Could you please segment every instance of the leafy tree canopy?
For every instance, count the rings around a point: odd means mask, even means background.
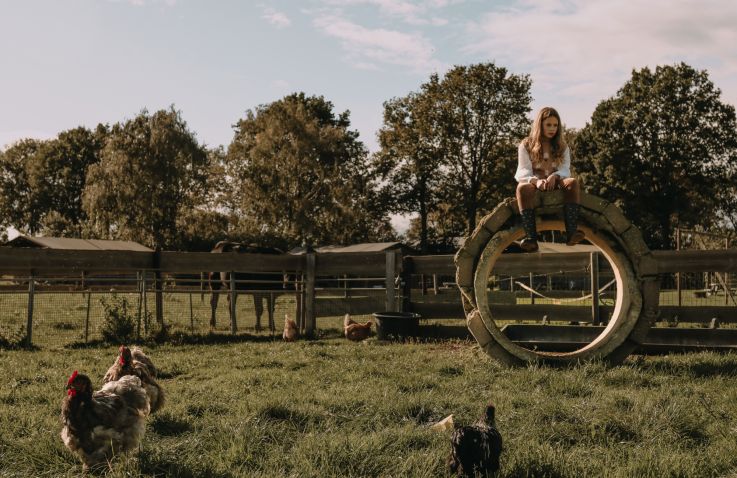
[[[418,212],[421,250],[426,250],[429,233],[428,218],[442,209],[443,214],[436,215],[443,230],[469,234],[475,228],[477,217],[514,192],[513,172],[516,160],[515,145],[525,134],[529,126],[527,114],[530,110],[530,81],[528,76],[511,74],[504,68],[491,63],[455,66],[440,79],[436,74],[416,92],[386,102],[384,106],[384,125],[379,135],[381,150],[378,154],[380,169],[387,182],[385,193],[395,198],[393,209],[398,212]]]
[[[102,238],[134,240],[156,248],[176,249],[180,247],[177,225],[183,215],[208,193],[205,189],[209,163],[208,152],[197,141],[178,111],[172,107],[168,110],[160,110],[151,115],[145,110],[133,119],[113,125],[102,152],[100,162],[89,167],[83,199],[83,208],[88,217],[89,233]]]
[[[350,130],[349,111],[335,115],[332,104],[323,98],[297,93],[247,112],[246,117],[237,122],[235,136],[227,151],[225,173],[229,184],[228,207],[237,223],[238,234],[254,237],[281,237],[290,245],[306,242],[316,244],[345,243],[363,240],[375,240],[391,231],[385,211],[375,192],[375,174],[367,158],[367,152],[356,131]]]
[[[721,91],[708,79],[708,73],[682,63],[674,66],[659,66],[653,71],[648,68],[633,71],[631,79],[613,97],[603,101],[596,108],[591,121],[577,135],[574,147],[577,167],[586,189],[620,205],[626,214],[641,230],[651,248],[672,248],[674,244],[674,228],[679,225],[686,227],[711,227],[734,208],[735,187],[734,182],[737,160],[737,126],[734,107],[720,101]]]

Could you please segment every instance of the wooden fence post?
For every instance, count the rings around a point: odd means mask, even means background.
[[[304,334],[305,330],[304,303],[304,280],[305,276],[303,272],[301,271],[295,274],[295,314],[298,329],[300,334]]]
[[[87,306],[86,310],[85,329],[85,343],[89,342],[88,341],[89,331],[90,307],[91,309],[91,291],[87,291]],[[139,332],[140,330],[140,323],[139,325]],[[140,338],[140,333],[139,336]]]
[[[729,299],[731,295],[730,282],[730,274],[727,272],[725,272],[724,277],[725,299],[725,305],[729,305]],[[729,239],[725,237],[725,250],[729,248]],[[734,304],[737,305],[737,302]],[[734,302],[734,297],[733,300]]]
[[[141,334],[141,321],[142,317],[143,295],[143,288],[142,276],[144,272],[140,271],[136,271],[137,286],[138,296],[137,319],[137,332],[136,330],[137,339],[140,340]]]
[[[386,260],[385,279],[386,296],[385,311],[395,311],[396,307],[395,292],[395,282],[396,260],[396,251],[387,251],[385,255]]]
[[[191,330],[191,334],[194,335],[194,326],[193,307],[193,303],[192,294],[190,291],[189,296],[189,302],[190,314]]]
[[[28,300],[27,314],[26,337],[26,346],[31,348],[32,342],[33,316],[34,304],[35,282],[35,275],[32,270],[29,277]]]
[[[160,263],[161,251],[158,247],[154,253],[154,265],[155,303],[156,320],[163,331],[165,327],[163,315],[164,315],[163,306],[163,284]]]
[[[141,274],[142,274],[142,280],[141,284],[142,294],[143,310],[143,314],[144,334],[148,337],[148,319],[147,296],[147,289],[146,272],[144,269]]]
[[[316,328],[315,305],[315,292],[316,270],[316,258],[315,253],[306,253],[306,268],[304,290],[304,305],[305,327],[305,335],[309,337],[313,337]]]
[[[231,332],[234,336],[237,332],[236,303],[236,294],[235,273],[231,270],[230,275],[229,288],[229,298],[231,325]]]
[[[531,304],[535,304],[534,283],[534,276],[532,272],[529,273],[530,294],[530,298]]]
[[[677,304],[679,307],[682,306],[682,301],[681,280],[681,276],[680,272],[676,272],[676,276],[677,298]],[[677,227],[676,234],[676,250],[680,250],[681,240],[681,229]]]
[[[412,285],[411,281],[412,277],[412,263],[410,258],[402,256],[401,283],[402,291],[401,312],[411,312],[411,295]]]
[[[592,325],[600,325],[599,296],[599,260],[598,252],[590,252],[590,273],[591,281],[592,303]]]

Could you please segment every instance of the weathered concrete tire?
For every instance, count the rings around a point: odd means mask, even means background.
[[[575,351],[562,353],[535,351],[519,346],[506,337],[495,324],[486,293],[488,278],[497,259],[508,245],[524,236],[522,228],[513,222],[518,213],[516,201],[512,198],[505,201],[484,218],[456,255],[456,279],[462,294],[462,301],[469,329],[485,352],[506,365],[521,365],[532,362],[562,364],[593,360],[604,360],[611,363],[620,363],[641,343],[653,321],[657,318],[659,290],[655,263],[639,231],[624,216],[616,206],[594,196],[583,194],[581,204],[580,227],[586,234],[586,239],[597,246],[612,266],[617,284],[616,304],[612,317],[604,331],[589,344]],[[560,215],[563,204],[562,192],[539,194],[536,199],[536,210],[538,217],[538,230],[563,230],[563,222],[550,215]]]

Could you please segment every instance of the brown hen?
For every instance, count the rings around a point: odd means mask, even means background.
[[[298,327],[295,321],[289,318],[290,317],[285,313],[285,320],[283,334],[283,340],[289,342],[295,341],[298,336]]]
[[[346,314],[344,318],[344,332],[346,338],[352,341],[361,341],[369,337],[371,330],[372,322],[370,321],[363,324],[356,322],[351,319],[349,314]]]
[[[114,363],[108,370],[103,379],[104,383],[117,380],[126,375],[132,375],[138,377],[149,399],[151,408],[151,413],[154,413],[162,407],[165,401],[165,394],[162,388],[155,379],[158,372],[151,361],[140,348],[134,347],[130,349],[122,344],[119,349],[119,353]]]

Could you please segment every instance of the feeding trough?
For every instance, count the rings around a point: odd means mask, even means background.
[[[417,336],[419,327],[420,314],[409,312],[395,312],[387,311],[373,313],[376,324],[377,338],[381,340],[400,339],[404,339]]]

